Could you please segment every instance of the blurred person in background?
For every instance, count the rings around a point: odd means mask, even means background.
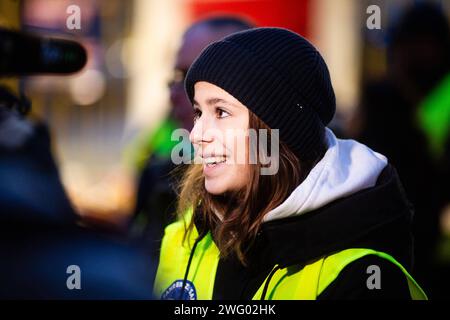
[[[387,76],[383,80],[366,84],[363,91],[360,112],[362,127],[356,138],[376,150],[384,154],[397,169],[402,180],[408,196],[415,208],[414,226],[415,246],[416,251],[414,269],[418,280],[430,294],[431,298],[448,296],[448,282],[442,281],[448,277],[448,273],[436,270],[436,249],[440,234],[439,225],[439,215],[444,206],[449,203],[449,164],[450,94],[450,33],[447,19],[440,7],[429,3],[420,3],[409,8],[392,28],[389,35]],[[438,138],[434,133],[438,128]]]
[[[18,97],[5,87],[0,86],[0,284],[0,299],[152,299],[151,287],[155,265],[143,252],[131,246],[127,240],[112,234],[103,234],[79,225],[81,219],[74,210],[67,196],[61,181],[58,168],[51,151],[51,138],[46,124],[25,116],[31,107],[31,103],[23,97]],[[0,28],[0,44],[7,44],[8,50],[0,46],[0,78],[5,67],[9,76],[16,74],[27,74],[26,66],[34,71],[54,67],[51,62],[61,56],[34,56],[36,65],[28,64],[31,60],[19,49],[24,47],[34,49],[39,53],[41,40],[37,37],[24,38],[22,33]],[[49,47],[56,46],[60,52],[66,53],[71,57],[78,57],[78,51],[72,51],[64,43],[46,42]],[[21,62],[20,57],[27,57],[27,63]],[[64,70],[67,65],[63,63],[58,66]],[[86,60],[86,57],[75,60]]]
[[[134,212],[134,219],[131,226],[131,232],[134,238],[149,251],[154,260],[159,260],[159,250],[165,227],[173,220],[176,202],[176,195],[173,186],[183,170],[183,165],[176,166],[171,159],[172,148],[180,142],[171,140],[172,133],[175,129],[183,128],[189,131],[192,129],[194,114],[189,100],[184,90],[184,80],[188,69],[195,59],[207,45],[232,33],[254,27],[251,23],[239,17],[230,15],[221,15],[200,20],[189,27],[183,35],[181,45],[176,56],[173,78],[169,84],[171,107],[169,114],[149,140],[146,152],[149,156],[146,160],[139,179],[136,204]]]

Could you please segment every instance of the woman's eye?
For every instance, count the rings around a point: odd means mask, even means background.
[[[197,109],[195,109],[194,112],[194,121],[195,121],[199,118],[200,118],[202,114],[201,110]]]
[[[218,109],[216,111],[219,118],[224,118],[229,116],[230,114],[226,111],[220,108],[216,108]]]

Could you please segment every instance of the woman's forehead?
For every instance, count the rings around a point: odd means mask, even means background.
[[[219,103],[224,103],[232,106],[239,107],[246,107],[242,103],[226,91],[218,86],[204,81],[200,81],[195,84],[194,89],[195,90],[194,95],[194,105],[208,105],[206,106],[213,105]]]

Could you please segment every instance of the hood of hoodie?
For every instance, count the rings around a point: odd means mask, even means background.
[[[330,129],[326,128],[326,136],[328,148],[324,156],[314,167],[306,178],[291,194],[283,203],[266,214],[264,221],[268,221],[300,215],[317,209],[333,201],[374,186],[380,174],[387,164],[387,160],[385,156],[373,151],[366,146],[354,140],[346,140],[338,139]]]
[[[331,131],[327,130],[329,148],[324,157],[313,169],[307,177],[282,204],[267,214],[257,237],[248,253],[253,265],[259,268],[271,268],[277,264],[281,267],[306,263],[327,254],[350,248],[369,248],[391,254],[408,269],[412,267],[412,238],[411,231],[412,207],[407,199],[395,169],[388,163],[386,158],[356,141],[337,139]]]

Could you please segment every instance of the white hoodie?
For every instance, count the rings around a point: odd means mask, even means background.
[[[372,187],[376,184],[377,179],[381,172],[387,164],[387,158],[364,145],[353,140],[346,140],[338,139],[330,129],[326,128],[326,136],[328,148],[324,156],[311,171],[307,177],[292,193],[283,203],[266,214],[263,221],[269,221],[299,215],[319,208],[337,199],[342,198],[355,193],[361,190]]]

